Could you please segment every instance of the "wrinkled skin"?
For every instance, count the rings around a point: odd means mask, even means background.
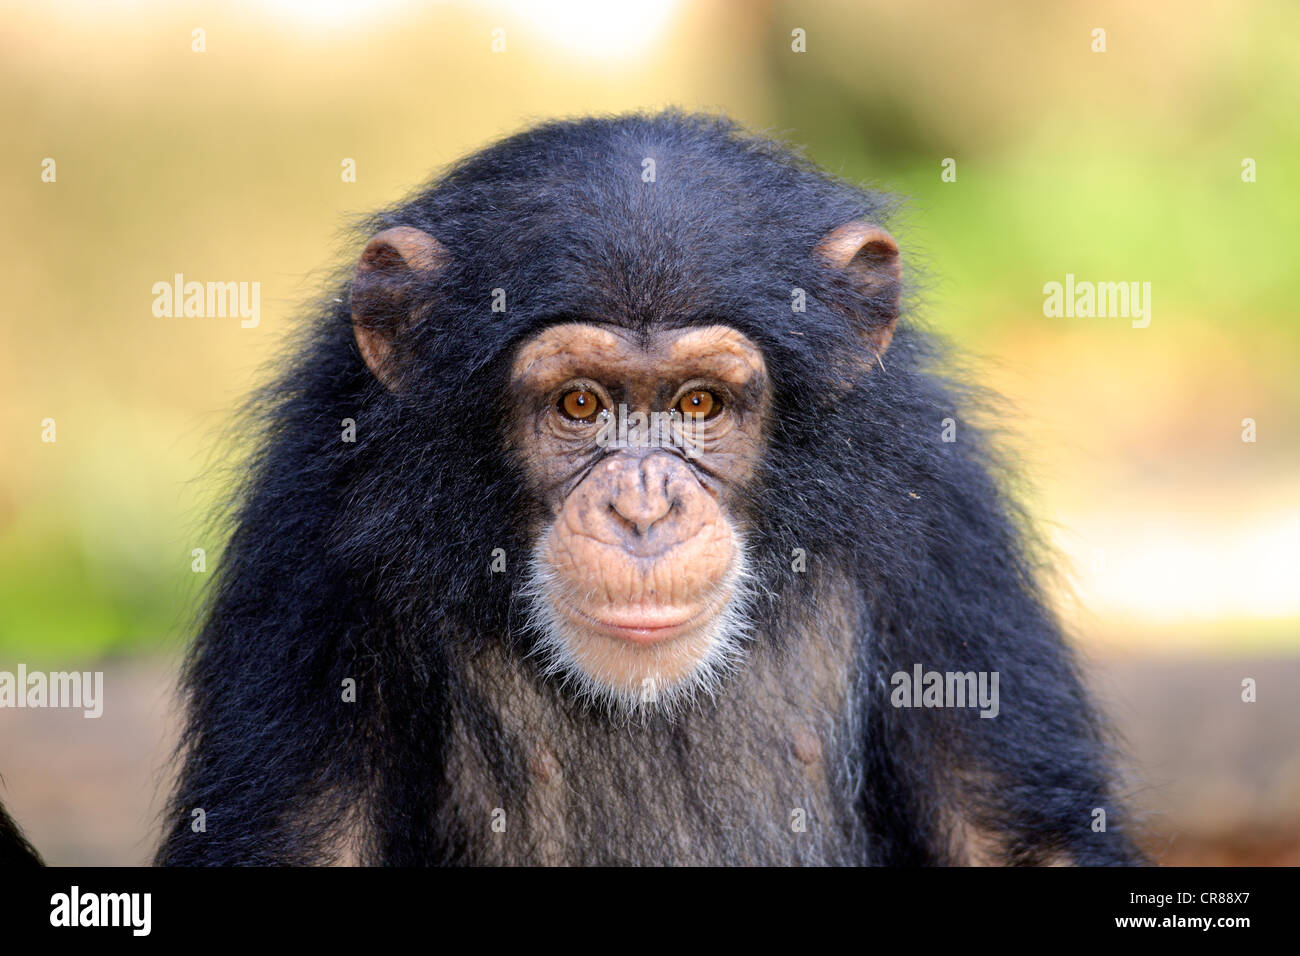
[[[698,675],[718,643],[736,639],[721,622],[734,600],[742,562],[740,533],[729,510],[735,491],[751,478],[762,444],[766,372],[760,351],[743,334],[723,326],[661,331],[642,337],[587,324],[569,323],[549,328],[519,348],[512,379],[519,416],[514,437],[516,451],[555,520],[539,534],[535,562],[546,583],[545,610],[572,666],[590,681],[620,696],[672,691]],[[621,418],[667,412],[707,388],[712,415],[704,420],[675,415],[660,435],[634,429],[619,443],[616,426]],[[591,397],[590,418],[576,420],[561,409],[563,397],[576,389]]]

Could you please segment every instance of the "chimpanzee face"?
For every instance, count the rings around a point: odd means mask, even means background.
[[[636,333],[613,326],[571,323],[549,327],[518,348],[511,377],[515,414],[510,443],[551,519],[535,533],[530,594],[549,669],[569,680],[587,696],[630,710],[649,703],[663,708],[710,684],[737,657],[746,627],[746,560],[743,531],[736,517],[735,501],[753,474],[762,450],[767,401],[766,367],[760,350],[738,330],[719,325]]]

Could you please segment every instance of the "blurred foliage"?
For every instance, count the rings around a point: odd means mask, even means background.
[[[670,6],[660,20],[619,21],[660,5],[560,4],[568,19],[516,2],[435,5],[310,3],[113,5],[58,1],[7,8],[0,30],[0,101],[7,137],[0,164],[6,306],[0,325],[0,659],[99,655],[180,643],[202,576],[190,572],[191,549],[205,547],[212,568],[221,535],[204,526],[230,449],[216,442],[237,404],[314,298],[356,251],[344,230],[360,213],[393,201],[453,158],[540,118],[672,105],[725,110],[750,127],[784,136],[834,171],[911,197],[899,234],[922,289],[922,320],[954,337],[960,356],[1022,408],[1022,449],[1040,482],[1035,510],[1064,529],[1060,543],[1070,558],[1109,555],[1074,582],[1092,609],[1080,630],[1133,644],[1162,633],[1173,646],[1226,646],[1237,640],[1297,646],[1300,595],[1291,601],[1269,571],[1297,556],[1286,542],[1242,550],[1254,529],[1292,520],[1300,507],[1300,386],[1297,382],[1300,128],[1299,6],[1285,2],[1122,3],[724,2]],[[1153,325],[1133,331],[1126,320],[1045,320],[1041,286],[1070,272],[1082,279],[1151,281]],[[191,278],[262,282],[261,325],[241,330],[237,320],[154,318],[151,285],[179,271]],[[1144,549],[1159,528],[1189,557],[1187,570],[1144,581]],[[1180,609],[1179,590],[1223,589],[1223,600]],[[1259,420],[1259,443],[1239,441],[1242,418]],[[58,182],[41,183],[42,158],[57,160]],[[1258,182],[1241,182],[1242,158],[1257,160]],[[940,182],[943,158],[957,160],[957,183]],[[807,53],[791,53],[792,29],[807,30]],[[56,419],[58,442],[41,443],[41,421]],[[340,180],[343,158],[357,160],[357,183]],[[1093,28],[1106,29],[1107,52],[1091,52]],[[490,52],[495,27],[505,27],[506,53]],[[206,30],[206,53],[191,51],[193,29]]]

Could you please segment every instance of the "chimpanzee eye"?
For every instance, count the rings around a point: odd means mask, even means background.
[[[714,417],[721,411],[723,406],[721,400],[710,391],[703,389],[693,389],[681,397],[678,402],[676,408],[683,416],[695,416],[699,419],[709,419]]]
[[[578,388],[566,392],[560,399],[558,406],[560,413],[572,420],[582,422],[588,422],[593,420],[602,408],[601,401],[595,393],[586,389]]]

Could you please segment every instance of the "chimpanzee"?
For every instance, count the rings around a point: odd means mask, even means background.
[[[408,201],[366,222],[364,251],[323,303],[277,380],[252,400],[250,454],[231,517],[233,530],[183,676],[188,712],[181,771],[157,861],[169,864],[1111,864],[1136,862],[1106,736],[1038,586],[1039,560],[1004,486],[1007,473],[972,418],[972,393],[945,371],[942,347],[900,315],[912,295],[887,224],[896,201],[838,180],[789,149],[721,118],[672,112],[546,123],[469,156]]]

